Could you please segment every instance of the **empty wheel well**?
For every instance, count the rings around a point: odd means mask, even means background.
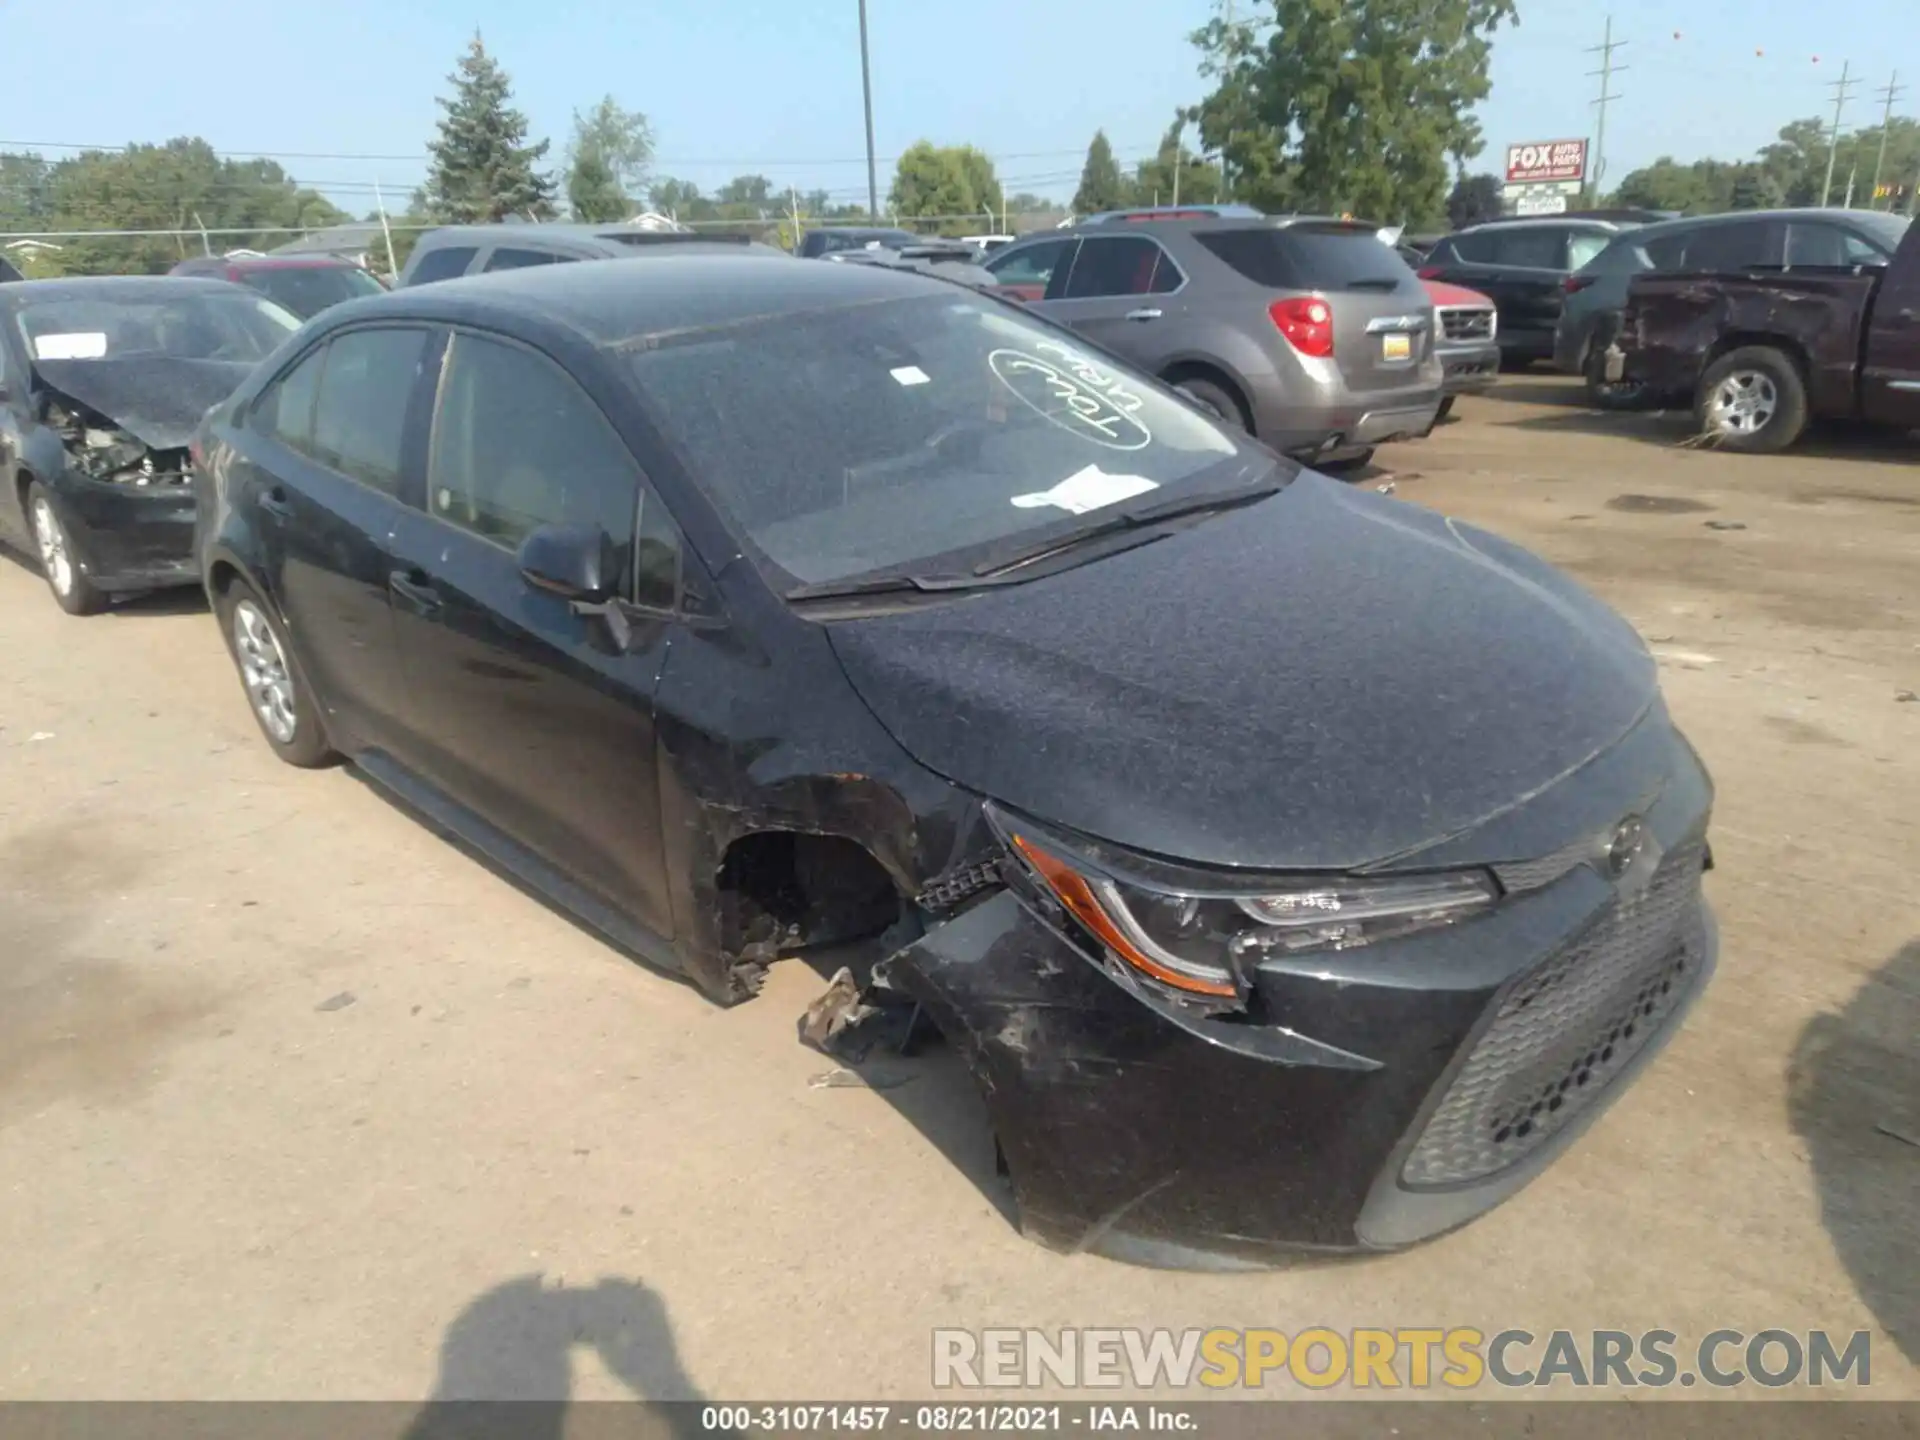
[[[238,577],[239,572],[236,567],[225,561],[217,561],[209,572],[207,584],[211,594],[216,597],[224,595],[230,586]]]
[[[35,478],[28,470],[20,469],[15,476],[15,493],[23,514],[26,508],[27,493]]]
[[[1162,371],[1160,378],[1169,385],[1176,386],[1187,380],[1204,380],[1222,389],[1237,407],[1243,426],[1249,434],[1253,433],[1253,423],[1249,403],[1243,390],[1231,377],[1217,367],[1198,361],[1181,361]]]
[[[846,942],[882,933],[900,917],[903,902],[891,876],[865,847],[845,837],[773,829],[740,836],[727,847],[717,876],[722,916],[721,946],[728,954],[739,955],[750,945],[770,943],[783,950]]]

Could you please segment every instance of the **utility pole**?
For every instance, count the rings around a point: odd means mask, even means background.
[[[1613,77],[1631,67],[1613,64],[1613,52],[1629,42],[1614,40],[1612,34],[1612,16],[1606,16],[1602,45],[1587,48],[1586,53],[1597,53],[1602,57],[1599,70],[1587,72],[1590,78],[1597,77],[1600,82],[1600,94],[1593,103],[1597,108],[1597,117],[1591,187],[1593,198],[1597,201],[1605,169],[1605,147],[1607,108],[1610,102],[1623,98],[1611,91]]]
[[[877,224],[879,214],[877,203],[877,181],[870,72],[866,0],[859,0],[859,24],[866,139],[866,151],[869,197],[869,219]]]
[[[1834,114],[1829,147],[1829,156],[1820,204],[1823,209],[1828,205],[1835,170],[1841,118],[1845,102],[1850,98],[1850,87],[1857,82],[1850,79],[1850,62],[1843,62],[1842,76],[1832,87],[1835,91]]]
[[[388,263],[389,280],[397,282],[398,272],[388,214],[385,207],[378,179],[374,180],[374,190],[377,210],[380,220]]]
[[[1877,205],[1894,103],[1904,88],[1899,85],[1897,71],[1891,74],[1889,83],[1881,93],[1884,103],[1883,119],[1876,163],[1874,171],[1872,193],[1869,208],[1878,209]],[[1894,207],[1890,203],[1889,211]]]

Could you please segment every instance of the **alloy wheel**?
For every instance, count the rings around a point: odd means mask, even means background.
[[[297,731],[294,685],[283,650],[270,622],[252,599],[243,599],[234,607],[232,622],[234,644],[248,698],[267,733],[281,745],[291,744]]]
[[[1712,429],[1719,432],[1746,435],[1758,434],[1772,421],[1779,408],[1778,390],[1772,378],[1758,370],[1741,370],[1729,374],[1714,388],[1707,402],[1706,413]]]
[[[35,539],[47,578],[57,595],[66,596],[72,591],[74,579],[73,559],[66,535],[48,499],[43,494],[34,500],[32,520]]]

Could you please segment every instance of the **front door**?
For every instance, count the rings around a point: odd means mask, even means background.
[[[612,621],[526,583],[515,550],[541,524],[597,525],[616,541],[626,559],[625,598],[646,597],[640,586],[658,584],[663,524],[677,568],[677,533],[649,492],[642,511],[643,480],[632,455],[590,397],[550,358],[516,344],[462,332],[452,337],[443,366],[427,471],[424,510],[408,514],[394,538],[389,584],[413,705],[403,763],[535,856],[664,938],[673,932],[661,845],[652,697],[665,652],[672,598],[657,612],[634,606]]]
[[[1862,390],[1863,413],[1867,419],[1911,429],[1920,427],[1920,223],[1910,227],[1887,267],[1870,316]]]
[[[391,748],[402,732],[408,702],[388,601],[389,544],[402,515],[409,471],[417,478],[424,399],[418,380],[430,357],[431,330],[411,326],[345,330],[298,361],[254,401],[231,432],[234,472],[227,481],[235,503],[258,522],[264,582],[287,625],[296,653],[338,744],[349,750]]]

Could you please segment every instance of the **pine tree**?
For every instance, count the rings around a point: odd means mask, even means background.
[[[526,144],[528,124],[525,115],[510,106],[511,88],[505,72],[485,50],[478,32],[450,78],[454,96],[436,100],[444,112],[437,137],[429,146],[433,161],[423,194],[434,218],[453,223],[495,222],[514,216],[543,219],[553,216],[554,180],[534,167],[546,154],[550,143]]]
[[[1127,188],[1105,132],[1098,130],[1090,145],[1079,186],[1072,203],[1074,212],[1082,216],[1121,208],[1128,203]]]

